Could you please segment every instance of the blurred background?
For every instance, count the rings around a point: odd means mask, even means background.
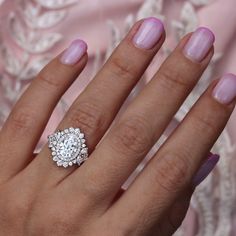
[[[215,79],[227,72],[236,73],[236,0],[91,0],[0,0],[0,125],[2,126],[17,99],[35,77],[41,68],[51,59],[67,47],[73,39],[80,38],[88,42],[89,63],[84,72],[63,97],[57,107],[39,144],[38,149],[45,143],[46,135],[54,130],[61,118],[75,98],[92,78],[134,22],[145,17],[154,16],[163,20],[167,34],[167,38],[162,50],[158,54],[145,74],[128,99],[125,105],[140,91],[158,68],[161,62],[166,58],[182,36],[189,32],[193,31],[199,26],[207,26],[216,34],[215,55],[209,67],[202,77],[199,83],[176,115],[173,121],[174,126],[181,121],[196,100],[211,80]],[[175,235],[182,236],[229,236],[236,235],[236,163],[235,159],[236,147],[236,112],[234,112],[229,124],[215,145],[212,151],[221,155],[221,159],[213,174],[204,181],[197,189],[192,199],[190,208],[183,225]],[[151,156],[151,152],[129,180],[130,183],[137,172],[141,171]],[[152,151],[156,151],[169,134],[168,130],[158,142]]]

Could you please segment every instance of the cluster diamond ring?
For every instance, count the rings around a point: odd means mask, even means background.
[[[53,134],[48,136],[48,146],[51,150],[52,158],[57,164],[57,166],[61,166],[65,168],[69,167],[70,166],[76,165],[76,164],[80,166],[84,161],[88,159],[88,149],[86,145],[85,135],[81,132],[79,128],[71,128],[73,127],[62,130],[59,130]]]

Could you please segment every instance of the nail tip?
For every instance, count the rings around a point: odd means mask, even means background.
[[[215,42],[215,38],[216,38],[214,33],[210,28],[203,26],[202,26],[197,29],[197,30],[206,32],[210,37],[213,43]]]
[[[213,33],[208,28],[204,27],[199,27],[194,31],[184,47],[184,55],[189,59],[195,62],[201,62],[208,54],[214,43],[215,37]]]
[[[193,179],[193,183],[194,187],[196,187],[206,179],[209,174],[213,171],[217,164],[220,158],[220,155],[216,154],[214,154],[210,153],[207,159],[203,165],[202,165]]]
[[[141,23],[139,28],[133,37],[133,40],[132,40],[135,46],[142,49],[151,49],[157,44],[161,37],[164,31],[164,27],[162,22],[158,19],[154,17],[151,17],[143,19],[142,23]]]
[[[208,159],[210,161],[215,162],[213,163],[218,163],[218,162],[220,159],[220,155],[216,154],[213,154],[209,156]]]
[[[80,39],[76,39],[71,43],[73,44],[77,44],[81,46],[86,50],[87,50],[88,46],[86,42],[84,40]]]
[[[228,76],[226,77],[231,77],[232,79],[236,79],[236,75],[232,73],[227,73],[222,77]]]
[[[236,76],[233,74],[230,73],[223,75],[213,90],[212,95],[215,100],[224,105],[227,105],[234,101],[234,100],[236,97]]]
[[[144,20],[152,22],[157,25],[161,28],[162,28],[163,32],[164,30],[164,25],[163,21],[158,18],[157,18],[153,16],[149,17],[144,19]]]
[[[75,39],[75,40],[71,42],[70,46],[65,50],[60,59],[61,63],[67,65],[73,65],[77,63],[83,56],[87,51],[87,43],[84,41],[80,39]]]

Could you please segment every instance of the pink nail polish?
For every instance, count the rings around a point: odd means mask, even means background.
[[[235,99],[236,95],[236,76],[232,74],[227,74],[223,76],[216,86],[213,91],[213,97],[219,102],[223,104],[227,104],[232,102]]]
[[[195,188],[197,186],[202,182],[206,179],[206,178],[212,171],[218,162],[220,157],[219,155],[215,154],[209,154],[208,158],[207,159],[203,165],[200,168],[196,174],[193,180],[193,184]]]
[[[209,51],[213,45],[215,40],[215,36],[214,35],[209,29],[202,27],[201,27],[197,29],[192,35],[185,46],[183,51],[185,55],[185,56],[194,61],[200,62],[201,61],[206,57]]]
[[[63,55],[62,55],[60,60],[62,64],[70,65],[74,65],[75,64],[80,60],[87,50],[87,44],[83,41],[79,39],[75,40],[74,40],[68,48],[64,51]]]
[[[134,36],[133,41],[134,44],[139,48],[145,49],[149,49],[153,48],[158,41],[159,41],[164,31],[164,27],[162,22],[156,18],[152,17],[145,19],[142,23],[140,27]]]

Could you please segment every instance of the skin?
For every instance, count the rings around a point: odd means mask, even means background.
[[[220,104],[211,95],[217,81],[211,84],[192,109],[184,120],[155,155],[143,171],[125,192],[121,188],[123,183],[142,160],[161,135],[204,71],[213,55],[213,47],[199,64],[183,56],[183,48],[190,36],[186,35],[147,85],[128,107],[100,143],[100,141],[116,116],[121,106],[164,42],[165,34],[153,49],[146,50],[135,47],[132,43],[132,38],[142,21],[138,21],[133,27],[103,67],[84,91],[75,101],[57,128],[78,127],[85,133],[91,157],[80,167],[58,168],[52,160],[47,144],[38,155],[32,153],[56,105],[63,94],[78,76],[86,65],[87,54],[75,65],[62,65],[59,59],[61,55],[52,60],[39,74],[16,104],[0,133],[0,235],[41,235],[55,235],[59,236],[70,235],[90,236],[95,235],[139,236],[146,235],[168,236],[173,234],[180,225],[186,213],[193,192],[192,179],[225,126],[235,105],[235,101],[227,105]]]

